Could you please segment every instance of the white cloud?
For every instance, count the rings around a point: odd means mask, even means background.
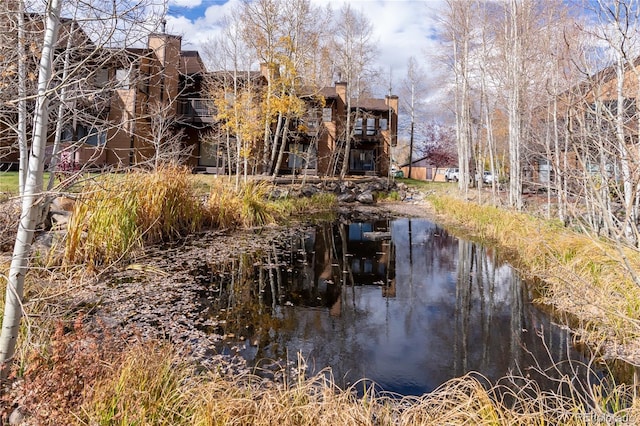
[[[199,6],[202,4],[202,0],[169,0],[168,4],[170,7],[173,6],[188,8],[194,8]]]
[[[353,0],[348,3],[352,9],[365,15],[371,23],[373,28],[373,40],[378,44],[379,52],[378,59],[376,64],[386,76],[392,75],[392,89],[395,93],[401,80],[405,78],[408,59],[413,56],[427,72],[434,73],[440,65],[434,61],[432,56],[439,48],[439,42],[433,39],[437,17],[440,9],[445,5],[443,0]],[[314,4],[323,6],[329,4],[337,14],[345,2],[340,0],[311,0]]]
[[[206,8],[203,13],[190,17],[183,15],[175,15],[167,17],[167,32],[174,34],[178,34],[183,36],[183,48],[190,50],[198,50],[202,52],[202,46],[220,32],[221,28],[221,23],[225,16],[240,3],[240,0],[231,0],[221,4],[217,2]],[[190,0],[172,0],[186,2]]]
[[[434,73],[439,66],[430,55],[437,51],[438,43],[433,37],[437,13],[443,6],[445,0],[353,0],[348,3],[353,9],[362,13],[370,20],[373,28],[373,40],[378,43],[379,53],[376,65],[387,77],[390,72],[393,80],[392,87],[395,92],[399,86],[399,82],[406,76],[406,67],[409,57],[414,56],[427,72]],[[240,3],[240,0],[231,0],[222,4],[216,0],[169,0],[175,6],[201,3],[210,6],[196,16],[189,18],[190,14],[184,11],[186,16],[171,16],[167,18],[167,32],[183,35],[183,45],[185,49],[193,49],[202,51],[201,46],[220,31],[220,21],[229,12]],[[321,6],[330,5],[336,14],[345,2],[341,0],[311,0],[314,5]]]

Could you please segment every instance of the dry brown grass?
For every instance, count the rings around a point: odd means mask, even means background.
[[[640,409],[630,387],[613,385],[605,390],[594,388],[589,396],[572,388],[564,393],[543,392],[525,378],[517,378],[521,385],[517,388],[489,384],[481,377],[469,375],[449,381],[433,392],[419,397],[397,397],[369,392],[360,399],[354,390],[363,384],[342,391],[334,382],[329,371],[284,384],[270,382],[253,375],[223,376],[214,372],[197,375],[191,367],[184,364],[175,349],[165,343],[149,342],[121,346],[121,342],[104,334],[84,331],[80,320],[70,323],[59,323],[50,341],[24,347],[26,371],[19,372],[22,378],[10,396],[5,397],[5,417],[16,401],[31,415],[30,424],[130,425],[418,425],[546,425],[639,424]],[[569,233],[557,224],[542,222],[526,215],[502,214],[494,208],[481,209],[446,199],[451,218],[460,213],[456,220],[472,217],[478,222],[466,221],[469,227],[477,226],[481,234],[525,255],[532,273],[558,275],[558,283],[550,281],[544,297],[557,296],[558,300],[585,299],[585,309],[598,297],[614,299],[634,313],[623,287],[605,281],[625,278],[625,273],[612,271],[619,262],[615,251],[608,251],[604,242],[594,246],[574,233]],[[585,290],[584,283],[601,281],[600,285]],[[559,291],[561,284],[572,291],[563,296]],[[600,315],[607,319],[608,311],[603,309]],[[562,281],[578,283],[570,287]],[[622,314],[612,315],[619,320]]]
[[[153,173],[133,172],[122,175],[105,176],[91,184],[87,185],[78,197],[68,228],[65,251],[65,264],[70,265],[82,263],[91,267],[112,264],[145,245],[174,239],[200,229],[204,219],[204,208],[190,180],[190,170],[179,167],[164,167]]]
[[[374,393],[370,387],[363,397],[356,396],[355,389],[364,385],[356,384],[344,391],[336,386],[328,369],[311,378],[301,377],[290,384],[275,383],[250,374],[227,377],[213,372],[195,377],[168,346],[134,347],[119,367],[113,369],[114,374],[98,381],[93,388],[92,398],[85,400],[79,414],[80,424],[197,425],[207,426],[220,425],[307,425],[311,426],[348,425],[545,425],[552,424],[575,425],[609,424],[613,421],[634,423],[640,411],[635,405],[630,405],[632,390],[626,387],[619,387],[585,397],[570,389],[564,395],[540,391],[535,384],[524,378],[516,378],[522,383],[520,387],[487,385],[486,379],[471,374],[449,381],[433,392],[417,397],[401,397]],[[571,387],[571,378],[566,378],[565,383]]]

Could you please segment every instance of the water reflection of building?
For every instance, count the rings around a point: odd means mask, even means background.
[[[324,306],[330,308],[332,315],[340,315],[342,310],[340,298],[342,285],[374,285],[382,287],[382,297],[395,297],[395,263],[394,248],[388,236],[388,221],[375,221],[344,224],[324,224],[307,231],[303,238],[292,242],[291,247],[281,260],[285,264],[292,265],[283,269],[289,299],[294,305],[315,307]]]
[[[393,246],[390,241],[390,236],[388,232],[389,226],[388,221],[377,221],[373,222],[361,222],[348,224],[348,237],[346,251],[350,256],[349,266],[354,285],[378,285],[382,286],[384,297],[395,297],[395,272],[393,266],[394,258],[392,254]]]

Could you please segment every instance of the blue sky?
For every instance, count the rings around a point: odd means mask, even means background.
[[[205,15],[206,9],[211,6],[222,6],[230,0],[169,0],[169,14],[173,16],[183,16],[189,19],[194,20]]]
[[[433,39],[435,21],[439,10],[443,5],[443,0],[350,0],[349,5],[367,16],[372,24],[374,32],[374,40],[377,40],[380,53],[377,65],[387,73],[391,72],[395,87],[406,74],[406,65],[409,57],[413,55],[427,71],[434,72],[436,67],[429,55],[435,52],[437,44]],[[169,0],[169,15],[167,19],[167,32],[183,35],[183,50],[203,50],[199,48],[219,30],[219,21],[239,0]],[[311,0],[313,4],[321,6],[330,4],[335,11],[339,10],[343,4],[344,0]]]

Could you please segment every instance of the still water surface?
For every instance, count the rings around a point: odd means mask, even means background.
[[[228,335],[226,351],[232,348],[254,365],[266,365],[268,360],[295,360],[298,352],[306,359],[310,375],[330,366],[338,385],[346,386],[366,377],[384,390],[405,395],[417,395],[433,390],[446,381],[472,371],[479,372],[493,382],[510,373],[517,373],[537,379],[543,388],[554,388],[556,384],[539,376],[531,367],[538,362],[543,368],[554,363],[563,371],[570,372],[568,360],[581,360],[581,355],[571,349],[570,338],[566,330],[552,323],[547,315],[533,305],[526,286],[511,266],[502,260],[493,248],[452,236],[444,229],[425,219],[399,219],[391,221],[325,224],[307,229],[302,237],[293,237],[259,259],[242,259],[227,271],[216,271],[220,281],[211,284],[216,293],[211,312],[225,311],[220,331]]]

